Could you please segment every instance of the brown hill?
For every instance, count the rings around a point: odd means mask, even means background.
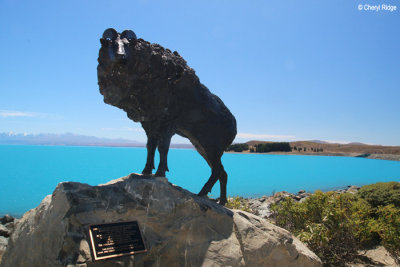
[[[289,142],[294,152],[298,151],[300,147],[302,152],[306,152],[310,153],[323,151],[325,153],[349,153],[372,154],[385,154],[400,155],[400,146],[390,146],[372,145],[368,145],[360,143],[338,144],[328,143],[324,142],[308,141],[296,141],[294,142]],[[257,144],[264,143],[271,143],[271,141],[263,141],[251,140],[253,141],[246,142],[249,146],[253,146]]]

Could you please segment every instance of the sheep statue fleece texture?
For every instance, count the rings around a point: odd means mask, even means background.
[[[226,201],[226,193],[227,175],[221,162],[221,158],[225,149],[231,144],[237,133],[236,121],[234,117],[218,96],[213,94],[201,83],[195,72],[177,52],[172,52],[157,44],[152,44],[142,39],[137,39],[136,34],[130,30],[126,30],[120,33],[111,28],[106,30],[100,40],[101,44],[98,61],[98,81],[100,92],[104,97],[104,102],[124,110],[129,118],[136,122],[140,122],[147,135],[147,159],[143,174],[150,174],[154,168],[154,156],[157,146],[160,154],[160,162],[155,176],[165,176],[165,172],[168,171],[167,156],[171,139],[174,134],[188,138],[212,169],[212,174],[198,195],[204,196],[210,191],[218,179],[221,187],[220,204],[224,205]]]

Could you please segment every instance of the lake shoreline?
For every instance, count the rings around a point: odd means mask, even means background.
[[[51,194],[58,183],[65,181],[79,182],[94,185],[103,184],[117,177],[122,177],[133,172],[140,172],[145,164],[146,154],[146,148],[133,149],[93,147],[0,146],[1,171],[3,178],[0,182],[0,199],[2,203],[0,214],[8,213],[14,216],[19,217],[32,208],[36,207],[42,200],[44,196]],[[297,192],[302,189],[312,192],[318,189],[325,191],[335,189],[349,185],[362,185],[380,181],[385,182],[399,179],[400,169],[399,161],[379,160],[364,160],[353,157],[313,157],[303,154],[296,154],[301,156],[266,156],[236,155],[228,153],[221,159],[228,174],[228,192],[229,196],[259,197],[284,190],[293,193]],[[194,193],[198,193],[210,175],[210,169],[204,160],[195,150],[185,149],[171,149],[169,153],[169,165],[171,171],[167,175],[170,182],[188,190]],[[219,186],[215,186],[211,194],[215,197],[219,195]],[[287,153],[273,153],[277,154],[289,154]]]
[[[313,192],[305,190],[300,190],[296,193],[289,192],[284,190],[276,192],[267,193],[255,196],[244,196],[242,195],[228,196],[229,199],[238,197],[241,199],[248,201],[256,201],[261,200],[262,203],[264,199],[270,198],[274,198],[277,196],[289,196],[295,199],[298,195],[302,198],[309,196],[315,193],[315,191]],[[316,189],[324,192],[328,192],[332,191],[340,193],[351,191],[355,189],[357,190],[362,186],[358,185],[345,185],[327,189]],[[10,216],[11,218],[20,219],[24,216],[23,215],[31,210],[37,208],[35,207],[31,209],[22,214],[10,212],[0,213],[0,218],[7,216]],[[209,197],[209,200],[218,201],[212,197]],[[296,199],[299,200],[301,199]]]
[[[356,157],[370,159],[376,159],[385,160],[396,161],[400,161],[400,155],[388,154],[379,154],[361,153],[357,153],[335,152],[309,152],[311,153],[303,152],[305,153],[299,152],[265,152],[267,153],[251,152],[247,151],[241,152],[227,151],[224,153],[233,154],[250,154],[271,155],[291,155],[318,156],[328,156],[349,157]]]

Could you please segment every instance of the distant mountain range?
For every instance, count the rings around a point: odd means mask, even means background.
[[[146,143],[137,141],[124,139],[119,139],[101,138],[92,136],[88,136],[70,133],[62,134],[16,134],[12,132],[7,133],[0,133],[0,144],[15,145],[48,145],[71,146],[104,146],[127,147],[146,147]],[[171,148],[193,148],[192,144],[171,144]]]
[[[15,145],[49,145],[72,146],[104,146],[127,147],[145,147],[146,143],[133,140],[123,139],[101,138],[93,136],[89,136],[70,133],[62,134],[52,134],[46,133],[34,135],[35,134],[17,134],[12,132],[4,133],[0,133],[0,144]],[[289,142],[293,146],[313,146],[317,147],[319,145],[324,148],[332,147],[339,144],[318,140],[310,140],[308,141],[303,141]],[[341,150],[345,147],[374,147],[362,143],[355,142],[341,145]],[[195,148],[190,144],[171,144],[171,148]],[[268,143],[268,141],[257,141],[253,140],[246,143],[252,145],[259,143]]]
[[[35,135],[31,134],[16,134],[11,132],[9,133],[0,133],[0,144],[27,145],[64,145],[69,146],[76,145],[99,146],[105,145],[110,146],[144,146],[145,144],[140,142],[129,140],[123,139],[119,139],[97,138],[99,137],[81,135],[69,133],[63,134],[39,134]]]

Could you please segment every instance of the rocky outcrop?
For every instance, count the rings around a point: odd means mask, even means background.
[[[252,213],[265,219],[269,219],[273,218],[273,214],[270,208],[272,204],[279,203],[287,198],[291,198],[293,200],[297,202],[301,202],[305,201],[308,197],[313,194],[305,191],[306,190],[301,190],[296,194],[291,193],[284,191],[278,192],[271,196],[265,196],[258,198],[240,198],[241,206],[249,208]],[[354,194],[357,193],[360,188],[359,186],[350,186],[350,185],[344,188],[335,190],[339,194],[346,193],[350,193]]]
[[[378,247],[365,251],[360,251],[359,253],[359,257],[356,262],[352,262],[345,265],[351,267],[383,267],[381,266],[390,267],[398,267],[400,266],[396,263],[394,259],[386,249],[382,246],[378,246]]]
[[[0,263],[2,258],[2,257],[8,245],[9,238],[14,229],[14,224],[15,218],[11,217],[13,216],[5,215],[4,217],[0,218]]]
[[[21,266],[322,266],[318,257],[287,231],[271,224],[257,216],[243,211],[230,210],[204,197],[200,197],[169,183],[166,178],[160,177],[151,178],[135,174],[112,181],[105,185],[95,186],[70,182],[59,184],[52,195],[46,197],[38,207],[28,212],[17,222],[1,264],[2,267]],[[146,253],[98,261],[93,261],[90,249],[88,231],[89,225],[138,220],[147,249]]]

